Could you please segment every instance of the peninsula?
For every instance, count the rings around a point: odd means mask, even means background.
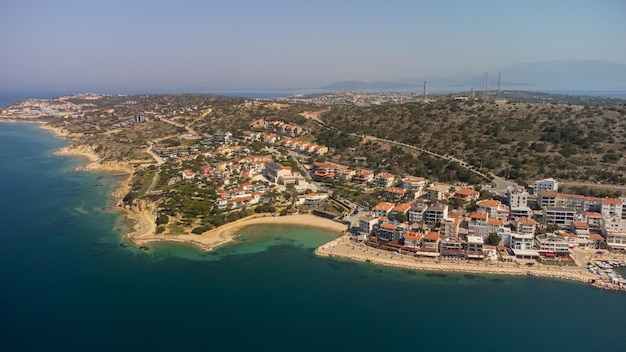
[[[35,121],[71,143],[57,153],[87,157],[89,163],[83,168],[128,175],[113,195],[115,208],[134,221],[134,229],[123,236],[142,248],[155,241],[189,243],[208,251],[233,239],[242,227],[255,224],[279,223],[324,227],[344,234],[340,238],[317,249],[317,254],[420,270],[543,276],[589,282],[603,288],[623,289],[625,281],[613,268],[624,264],[626,245],[626,168],[626,106],[617,99],[613,105],[594,106],[592,98],[575,100],[589,105],[542,103],[527,100],[529,94],[507,94],[507,100],[490,96],[478,98],[461,95],[422,96],[401,93],[346,93],[269,100],[236,98],[200,94],[119,96],[84,94],[18,102],[1,110],[0,119],[8,121]]]

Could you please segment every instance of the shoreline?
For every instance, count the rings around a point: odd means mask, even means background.
[[[120,238],[126,238],[132,243],[139,246],[152,242],[165,242],[180,243],[195,246],[205,251],[211,251],[217,247],[236,240],[237,234],[247,226],[266,224],[287,224],[323,228],[337,232],[341,236],[317,248],[314,253],[321,257],[332,257],[406,269],[431,272],[446,272],[491,275],[524,276],[533,276],[551,279],[560,279],[589,284],[601,289],[626,291],[626,288],[610,284],[579,267],[574,268],[552,267],[538,264],[532,267],[525,267],[515,264],[499,262],[495,264],[480,262],[464,262],[416,258],[408,254],[396,254],[351,242],[345,234],[347,225],[310,214],[300,214],[284,216],[257,214],[218,227],[199,235],[193,234],[165,235],[156,233],[156,213],[155,204],[140,202],[137,207],[129,208],[122,206],[122,200],[130,189],[135,170],[130,164],[121,162],[101,162],[101,158],[87,145],[74,146],[69,134],[64,130],[50,126],[44,121],[2,121],[6,122],[35,123],[55,136],[68,140],[71,144],[56,151],[54,155],[74,156],[88,159],[88,163],[84,166],[76,169],[99,172],[119,172],[129,175],[111,194],[112,199],[111,208],[133,222],[132,231],[120,234]]]
[[[414,257],[412,253],[399,254],[371,247],[350,241],[349,236],[343,236],[319,247],[315,250],[315,254],[321,257],[338,258],[412,270],[431,272],[442,272],[489,275],[524,276],[531,276],[549,279],[559,279],[588,284],[601,289],[620,291],[626,291],[626,287],[611,284],[592,274],[580,267],[565,267],[541,265],[538,261],[534,266],[530,267],[513,263],[506,263],[500,262],[494,263],[446,260],[438,260],[430,258]]]
[[[229,223],[223,225],[198,235],[196,234],[180,234],[176,235],[164,234],[157,234],[146,232],[140,233],[137,231],[126,236],[135,245],[143,245],[153,242],[172,242],[193,245],[205,251],[211,251],[217,247],[236,240],[240,231],[250,226],[257,225],[296,225],[310,227],[315,227],[335,231],[340,235],[347,230],[346,225],[310,214],[301,214],[282,216],[278,216],[274,214],[256,214],[251,216]]]

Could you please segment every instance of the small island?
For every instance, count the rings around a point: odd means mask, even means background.
[[[537,102],[537,94],[507,92],[506,99],[484,96],[479,99],[461,94],[423,96],[405,93],[343,93],[275,99],[248,99],[196,94],[122,96],[82,94],[43,100],[25,100],[2,110],[0,120],[37,122],[71,143],[57,154],[83,156],[90,162],[82,169],[127,175],[113,195],[113,207],[134,222],[134,228],[122,236],[141,248],[158,241],[186,243],[208,251],[233,240],[241,228],[256,224],[295,224],[332,229],[342,236],[316,249],[316,254],[425,271],[539,276],[580,281],[602,288],[624,290],[625,281],[613,268],[625,265],[626,235],[626,155],[626,108],[621,100],[594,105],[594,98],[574,100],[583,104]]]

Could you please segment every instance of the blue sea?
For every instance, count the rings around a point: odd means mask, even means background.
[[[0,351],[305,351],[495,351],[623,351],[626,322],[626,293],[599,290],[583,284],[546,279],[416,272],[314,256],[313,248],[338,236],[330,231],[296,226],[256,226],[245,229],[238,241],[206,254],[190,247],[161,244],[144,251],[128,246],[119,236],[129,226],[110,210],[109,194],[121,180],[113,175],[72,171],[85,161],[51,153],[66,143],[33,124],[0,123]]]

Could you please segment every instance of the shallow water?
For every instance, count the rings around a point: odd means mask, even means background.
[[[497,350],[520,351],[537,350],[616,351],[624,349],[619,337],[626,322],[626,293],[602,291],[583,284],[537,278],[427,273],[314,256],[312,249],[338,235],[325,230],[285,225],[259,225],[246,228],[238,240],[209,253],[181,245],[155,244],[147,251],[120,245],[118,216],[106,210],[107,198],[118,179],[111,176],[71,171],[81,163],[76,158],[52,156],[52,151],[65,143],[30,124],[0,124],[0,302],[0,346],[4,351],[27,350],[266,350]]]

